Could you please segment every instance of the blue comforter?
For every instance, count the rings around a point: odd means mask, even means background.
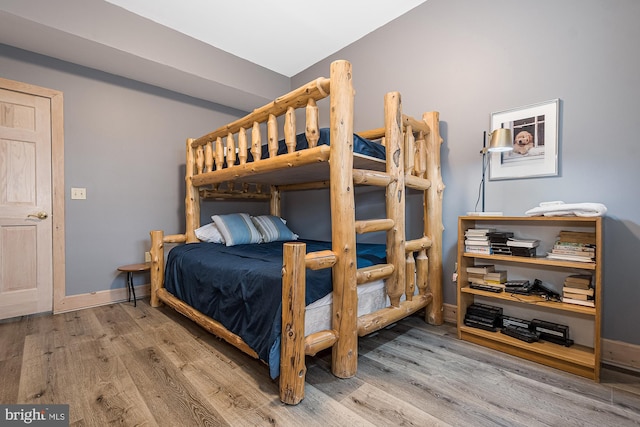
[[[378,143],[361,137],[354,133],[353,148],[354,153],[362,154],[383,160],[386,158],[385,147]],[[326,128],[321,128],[319,131],[319,139],[316,145],[330,145],[330,129]],[[296,146],[295,151],[299,151],[308,148],[308,142],[304,133],[296,135]],[[287,154],[287,147],[284,140],[279,140],[277,155]],[[269,157],[268,146],[268,145],[262,145],[262,151],[261,158],[264,159]],[[253,156],[249,151],[248,156],[248,162],[253,161]],[[239,159],[236,159],[236,164],[239,164]]]
[[[258,354],[259,358],[270,365],[271,376],[275,378],[279,372],[279,349],[281,325],[281,301],[282,297],[281,278],[283,242],[272,242],[262,244],[227,246],[213,243],[197,243],[178,246],[169,251],[165,275],[165,287],[172,294],[194,308],[224,325],[228,330],[241,337]],[[331,269],[318,270],[307,270],[306,297],[306,306],[332,292]],[[385,244],[358,244],[358,268],[385,262]],[[331,249],[331,242],[303,240],[307,245],[307,252]]]

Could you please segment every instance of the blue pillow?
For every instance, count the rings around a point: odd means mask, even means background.
[[[215,215],[211,217],[224,239],[226,246],[232,246],[242,244],[262,243],[262,237],[260,233],[254,226],[250,216],[245,213],[237,213],[235,214]]]
[[[251,217],[254,224],[262,236],[263,242],[267,242],[291,240],[297,240],[298,235],[292,232],[286,225],[286,221],[280,217],[269,215],[263,215],[261,216],[255,216]]]

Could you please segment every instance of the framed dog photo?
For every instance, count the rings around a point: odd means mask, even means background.
[[[541,103],[495,113],[491,113],[491,131],[500,128],[508,128],[512,130],[513,142],[513,151],[491,153],[489,180],[515,179],[550,176],[558,176],[558,160],[559,98]]]

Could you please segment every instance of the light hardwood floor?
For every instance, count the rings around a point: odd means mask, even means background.
[[[330,372],[330,353],[307,359],[309,364],[305,399],[297,406],[286,406],[279,402],[277,384],[269,379],[267,367],[212,336],[168,308],[152,309],[145,300],[137,305],[122,303],[58,315],[29,316],[0,323],[0,403],[70,403],[70,423],[76,426],[134,425],[163,426],[227,425],[238,426],[399,426],[453,425],[458,426],[621,426],[640,425],[640,377],[611,368],[603,368],[602,381],[598,383],[457,340],[453,326],[433,327],[425,324],[420,317],[410,317],[387,329],[361,340],[357,376],[350,379],[336,379]]]

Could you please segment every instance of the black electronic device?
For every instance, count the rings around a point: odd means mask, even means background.
[[[532,292],[534,292],[540,295],[545,296],[548,298],[558,300],[558,302],[561,298],[561,294],[556,291],[547,283],[543,282],[539,279],[535,279],[533,284],[533,288]]]
[[[467,309],[464,320],[465,325],[491,331],[496,331],[501,324],[500,318],[502,314],[502,309],[503,308],[480,303],[472,303]]]
[[[533,319],[531,322],[531,330],[540,333],[540,339],[569,347],[575,342],[569,338],[569,326],[538,319]]]
[[[503,291],[503,287],[487,284],[470,283],[469,286],[470,288],[480,290],[497,293],[499,293]]]
[[[487,233],[490,243],[498,243],[506,245],[508,239],[513,237],[515,233],[511,232],[506,232],[496,231]]]
[[[529,286],[530,285],[530,281],[526,279],[522,279],[524,280],[507,280],[504,284],[506,288],[517,287]]]
[[[534,283],[532,283],[528,281],[527,281],[520,286],[510,286],[504,289],[508,292],[515,294],[530,295],[534,289],[535,288]]]
[[[468,326],[477,327],[483,329],[492,331],[496,331],[496,328],[499,327],[498,322],[494,319],[484,317],[471,314],[465,315],[464,323]]]
[[[540,334],[534,331],[529,330],[529,329],[517,326],[506,326],[501,329],[502,333],[518,339],[530,343],[535,342],[540,339]]]
[[[467,309],[467,313],[474,314],[487,317],[493,317],[502,315],[503,309],[500,307],[490,305],[476,302],[470,305]]]
[[[527,329],[530,329],[531,323],[531,321],[518,318],[509,316],[502,315],[501,318],[502,326],[505,327],[510,326],[515,327],[519,327]]]

